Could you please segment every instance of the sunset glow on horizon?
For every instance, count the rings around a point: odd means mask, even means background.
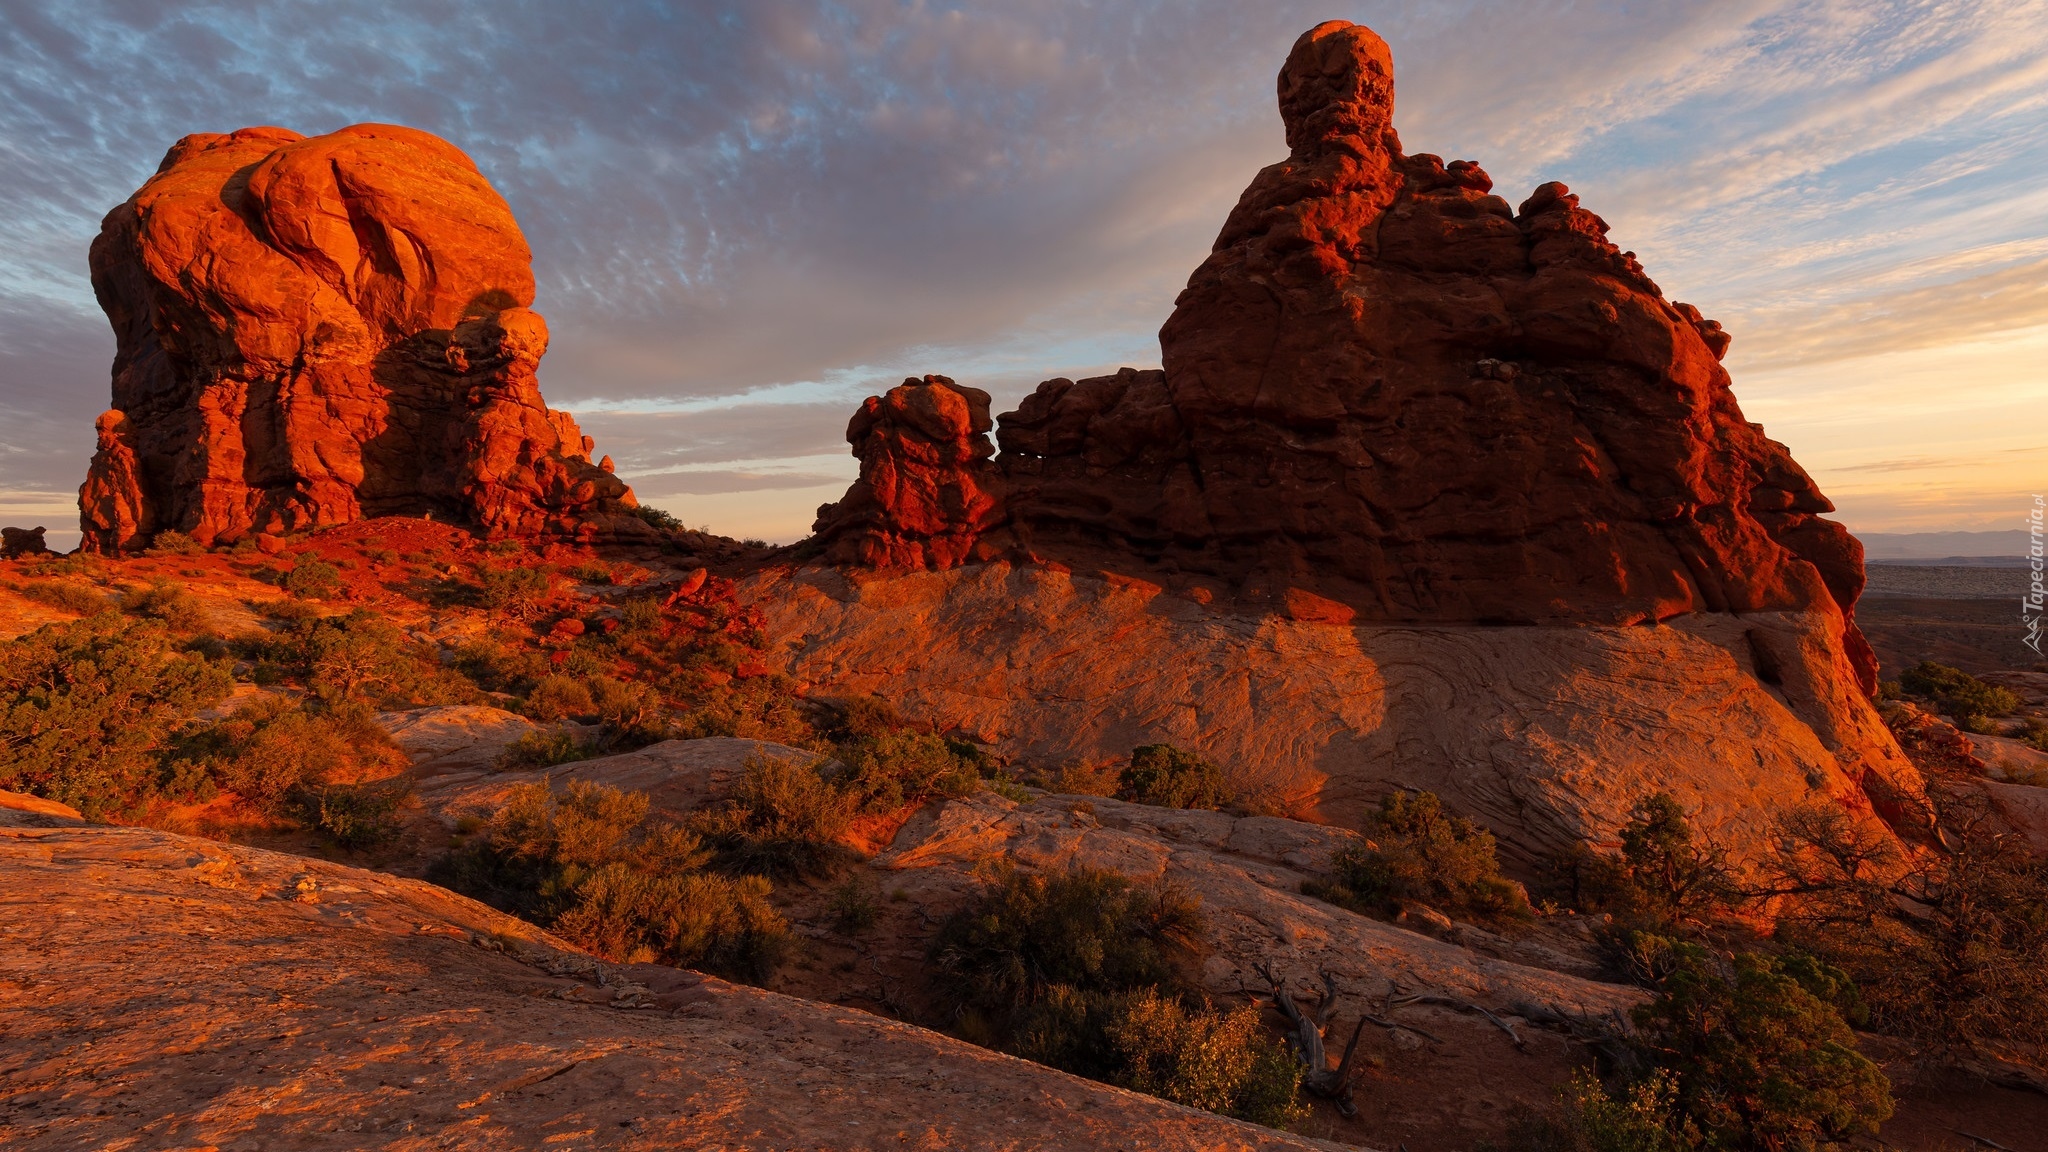
[[[180,135],[275,123],[313,134],[361,121],[405,123],[443,136],[472,155],[527,231],[553,345],[540,373],[549,402],[575,415],[644,501],[731,536],[793,541],[856,472],[842,433],[860,398],[930,371],[988,390],[1004,412],[1042,379],[1158,365],[1157,329],[1251,175],[1285,155],[1272,78],[1295,35],[1323,18],[1369,23],[1393,46],[1400,90],[1395,119],[1406,150],[1479,161],[1512,204],[1546,179],[1567,182],[1674,300],[1691,301],[1735,336],[1727,363],[1747,416],[1788,446],[1858,533],[2017,529],[2048,473],[2048,17],[2030,0],[1968,5],[1769,0],[1546,11],[1495,3],[1037,6],[793,2],[650,6],[493,5],[71,5],[63,15],[0,13],[0,250],[0,523],[47,524],[67,548],[115,344],[86,277],[86,251],[104,213],[135,190]]]

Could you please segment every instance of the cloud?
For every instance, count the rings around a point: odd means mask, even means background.
[[[505,195],[528,234],[554,343],[541,379],[637,484],[694,471],[704,484],[852,474],[842,434],[854,403],[905,376],[937,370],[990,389],[1003,409],[1043,378],[1157,363],[1156,331],[1250,175],[1283,153],[1272,76],[1298,32],[1331,15],[1369,22],[1394,44],[1401,81],[1397,121],[1409,149],[1480,159],[1513,199],[1544,178],[1571,182],[1667,287],[1733,326],[1738,377],[2023,330],[2048,318],[2039,278],[2048,260],[2048,26],[2031,0],[1712,0],[1636,6],[1465,0],[1426,6],[1346,0],[949,3],[944,0],[698,0],[667,4],[506,0],[493,4],[232,0],[171,6],[137,0],[28,0],[0,11],[0,486],[64,492],[82,476],[113,347],[85,277],[84,255],[102,213],[136,188],[179,135],[271,122],[314,133],[361,121],[407,122],[457,142]],[[752,524],[807,524],[806,491],[760,488],[715,505]],[[1891,456],[1958,454],[1932,443]]]

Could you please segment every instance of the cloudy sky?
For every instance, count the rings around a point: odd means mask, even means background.
[[[893,0],[566,3],[562,0],[174,3],[157,0],[0,0],[0,522],[71,527],[114,344],[89,288],[85,252],[104,212],[135,190],[179,135],[272,123],[312,135],[363,120],[413,124],[468,150],[526,228],[554,341],[541,375],[550,402],[573,411],[646,500],[725,534],[794,540],[855,471],[842,432],[857,400],[914,373],[942,372],[994,392],[1000,412],[1044,378],[1158,363],[1156,331],[1246,181],[1285,152],[1272,79],[1294,37],[1328,17],[1369,23],[1394,46],[1405,148],[1480,161],[1512,202],[1548,178],[1571,184],[1674,299],[1693,301],[1736,334],[1729,361],[1746,413],[1791,447],[1860,532],[2011,528],[2048,476],[2048,9],[2037,0],[1711,0],[1683,3],[1029,0],[963,4]]]

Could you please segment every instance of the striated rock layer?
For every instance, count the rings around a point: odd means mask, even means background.
[[[541,1149],[808,1148],[1194,1149],[1269,1152],[1332,1146],[1093,1083],[859,1010],[783,996],[653,964],[604,965],[517,921],[431,885],[340,865],[141,829],[95,827],[0,810],[0,1002],[9,1059],[0,1072],[0,1145],[41,1148]]]
[[[1765,856],[1782,814],[1817,804],[1844,810],[1881,834],[1885,825],[1914,835],[1924,783],[1855,685],[1831,602],[1804,612],[1696,613],[1649,625],[1506,626],[1356,622],[1344,606],[1296,592],[1282,612],[1228,610],[1201,581],[1160,582],[998,562],[935,572],[879,573],[817,569],[762,572],[739,586],[781,643],[768,662],[828,698],[880,693],[906,711],[1021,766],[1115,765],[1139,745],[1163,741],[1198,750],[1223,767],[1239,794],[1281,810],[1352,827],[1389,791],[1425,788],[1494,830],[1508,855],[1527,866],[1580,842],[1611,846],[1635,802],[1671,791],[1704,828],[1746,860]]]
[[[591,445],[568,415],[545,407],[534,374],[549,341],[546,323],[534,311],[530,251],[507,206],[463,152],[430,134],[402,127],[359,125],[309,139],[276,127],[187,136],[171,148],[155,176],[107,217],[90,253],[93,285],[117,335],[112,409],[98,419],[99,447],[80,495],[85,548],[106,552],[144,545],[157,531],[176,529],[208,544],[389,514],[438,515],[502,536],[642,534],[628,487],[589,459]]]
[[[1002,506],[925,532],[955,541],[923,562],[939,567],[1005,551],[1108,567],[1227,576],[1256,597],[1312,588],[1374,621],[1633,624],[1701,612],[1806,611],[1828,603],[1856,681],[1873,692],[1876,664],[1851,617],[1863,582],[1860,544],[1821,515],[1833,508],[1783,447],[1743,418],[1720,362],[1730,337],[1688,304],[1667,302],[1633,256],[1606,240],[1607,226],[1561,184],[1545,184],[1515,209],[1475,163],[1404,153],[1394,129],[1391,52],[1370,29],[1336,20],[1305,33],[1290,54],[1277,85],[1291,155],[1254,178],[1160,332],[1164,369],[1045,383],[996,426],[998,479],[976,485],[1003,492]],[[896,564],[919,562],[869,529],[870,544],[841,536],[837,554]],[[891,491],[857,484],[849,500],[889,503]],[[922,482],[950,481],[941,467]]]

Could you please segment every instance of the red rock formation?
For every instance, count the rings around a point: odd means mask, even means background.
[[[117,334],[112,410],[100,418],[100,447],[80,495],[85,548],[102,552],[142,546],[155,531],[177,528],[208,544],[388,514],[438,514],[497,535],[641,533],[628,487],[589,461],[590,444],[567,415],[546,409],[533,372],[548,343],[545,322],[529,309],[534,289],[529,250],[505,203],[461,151],[432,135],[403,127],[360,125],[310,139],[276,127],[187,136],[171,149],[154,177],[108,216],[90,254],[94,286]]]
[[[986,533],[997,523],[999,478],[988,459],[995,453],[987,435],[991,427],[988,393],[930,374],[921,380],[911,378],[882,397],[869,397],[849,424],[847,438],[861,464],[860,478],[839,503],[820,507],[814,533],[829,561],[884,567],[952,567],[974,556]]]
[[[1862,587],[1861,547],[1839,525],[1817,518],[1833,508],[1784,449],[1743,418],[1720,362],[1730,337],[1691,306],[1667,302],[1633,257],[1606,240],[1607,226],[1561,184],[1544,184],[1516,211],[1475,163],[1404,154],[1392,126],[1393,72],[1388,46],[1367,28],[1336,20],[1299,39],[1278,79],[1290,156],[1255,177],[1161,331],[1164,371],[1046,382],[999,426],[1008,508],[981,516],[1039,555],[1115,566],[1136,562],[1236,579],[1254,597],[1307,586],[1353,607],[1364,621],[1637,622],[1691,613],[1839,607],[1847,650],[1867,691],[1875,688],[1875,661],[1847,618]]]

